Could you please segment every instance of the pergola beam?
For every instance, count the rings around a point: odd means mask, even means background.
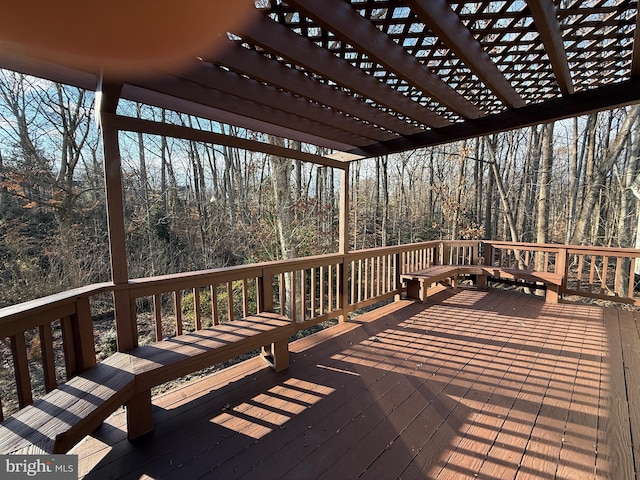
[[[478,119],[472,122],[467,122],[390,141],[381,143],[365,148],[355,149],[347,153],[363,157],[372,157],[414,149],[444,144],[491,134],[574,117],[633,104],[640,103],[640,77],[631,80],[601,87],[596,90],[589,90],[576,93],[570,96],[553,99],[544,103],[531,105]]]
[[[136,86],[170,95],[176,98],[190,101],[241,115],[245,117],[252,118],[282,126],[286,128],[293,129],[354,146],[362,146],[374,143],[371,139],[348,133],[332,126],[326,125],[272,108],[266,105],[250,101],[209,88],[188,80],[168,75],[158,75],[152,78],[130,82]]]
[[[289,29],[261,14],[258,21],[238,32],[241,37],[271,52],[320,75],[359,94],[427,126],[436,127],[441,127],[451,124],[447,119],[425,108],[343,60],[335,56],[306,38],[296,34]]]
[[[372,23],[360,15],[347,3],[342,0],[324,0],[320,3],[316,0],[289,0],[287,3],[311,18],[319,25],[364,53],[437,101],[462,117],[469,119],[477,118],[482,115],[482,111],[453,89],[413,56],[407,53],[405,49],[392,40]]]
[[[240,46],[237,42],[229,41],[225,48],[214,53],[208,58],[211,62],[223,65],[262,82],[268,83],[332,108],[386,129],[405,135],[417,133],[423,129],[402,120],[349,95],[344,92],[313,79],[296,70],[285,66],[278,62],[271,61],[255,51]]]
[[[567,55],[564,46],[560,25],[557,17],[556,8],[552,0],[526,0],[535,24],[550,60],[555,77],[559,87],[563,95],[570,95],[574,93],[574,88],[568,63]]]
[[[509,107],[514,108],[525,106],[525,102],[512,86],[483,49],[481,45],[473,36],[469,29],[463,24],[458,16],[451,8],[448,2],[444,0],[406,0],[406,2],[417,15],[442,42],[454,52],[478,78],[482,80],[494,93],[500,99]]]
[[[260,103],[268,107],[301,117],[333,128],[336,127],[348,133],[375,141],[387,140],[397,137],[397,135],[373,126],[341,113],[340,110],[331,109],[308,101],[302,98],[266,85],[238,74],[204,62],[200,62],[179,76],[197,84],[256,103]]]
[[[250,117],[243,116],[233,112],[219,109],[191,100],[179,99],[164,93],[149,90],[133,85],[125,84],[120,98],[145,104],[207,119],[214,121],[242,127],[254,131],[299,141],[305,143],[317,145],[332,150],[342,151],[354,148],[353,144],[348,144],[331,139],[323,138],[311,133],[304,133],[292,128],[288,128]]]
[[[177,125],[168,124],[154,121],[105,113],[102,117],[102,123],[110,127],[124,131],[144,133],[220,145],[243,149],[302,161],[339,169],[346,169],[346,163],[326,157],[279,146],[238,137]]]

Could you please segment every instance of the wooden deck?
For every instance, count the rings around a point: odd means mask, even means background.
[[[154,398],[155,432],[133,444],[126,440],[124,412],[119,412],[71,451],[79,455],[81,475],[88,479],[128,478],[303,479],[309,478],[432,479],[634,479],[640,470],[640,338],[640,315],[620,310],[565,303],[549,304],[542,299],[513,292],[462,290],[453,295],[444,292],[429,299],[429,303],[398,302],[292,344],[291,369],[276,375],[259,359],[253,359]]]

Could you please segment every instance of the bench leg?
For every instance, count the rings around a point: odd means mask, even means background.
[[[151,390],[139,393],[132,398],[126,405],[128,440],[134,440],[152,431],[154,427],[152,415]]]
[[[488,287],[487,286],[487,275],[482,274],[478,274],[480,275],[477,275],[477,286],[478,290],[482,291],[486,291]]]
[[[408,299],[419,300],[421,299],[421,294],[422,286],[420,281],[416,280],[407,280],[407,288],[406,293]]]
[[[288,339],[283,339],[272,344],[267,347],[263,347],[262,352],[262,358],[277,372],[281,372],[289,367],[289,360]]]
[[[547,286],[546,292],[545,301],[549,303],[558,303],[559,301],[559,286],[557,285],[552,284],[548,283]]]

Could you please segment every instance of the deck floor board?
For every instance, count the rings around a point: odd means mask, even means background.
[[[112,415],[104,425],[71,451],[79,455],[80,474],[87,479],[124,478],[257,478],[476,479],[637,479],[632,439],[638,441],[638,367],[640,347],[639,314],[572,303],[548,304],[541,298],[512,291],[491,290],[487,292],[461,289],[456,293],[446,292],[430,297],[428,303],[397,302],[291,344],[291,368],[276,375],[255,358],[153,398],[156,432],[132,444],[126,440],[123,411]]]

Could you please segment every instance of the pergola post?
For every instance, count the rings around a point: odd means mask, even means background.
[[[121,162],[118,135],[118,128],[107,122],[102,121],[106,114],[115,114],[123,84],[106,82],[102,80],[98,86],[96,97],[96,109],[99,116],[103,145],[105,185],[107,220],[112,280],[115,286],[114,291],[114,305],[117,335],[118,351],[127,351],[137,346],[137,327],[128,288],[128,273],[122,187]]]
[[[340,277],[339,292],[340,306],[343,312],[339,317],[339,322],[346,322],[349,311],[349,287],[348,283],[349,275],[349,268],[347,256],[349,249],[349,163],[345,163],[345,166],[341,170],[340,176],[339,217],[339,253],[343,256],[340,265]]]

